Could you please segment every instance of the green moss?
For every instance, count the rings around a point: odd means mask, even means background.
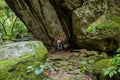
[[[96,29],[102,29],[107,27],[110,26],[110,25],[108,21],[104,21],[104,22],[94,25],[90,25],[86,30],[86,32],[91,32]]]
[[[2,39],[5,40],[11,40],[15,41],[16,40],[14,36],[10,35],[8,36],[3,36]]]
[[[45,58],[46,54],[47,53],[48,53],[46,48],[44,46],[40,46],[44,44],[38,41],[37,43],[41,45],[36,46],[34,49],[35,49],[35,53],[37,58],[39,61],[44,61],[42,59],[44,55]],[[40,50],[40,48],[41,48],[41,49]]]
[[[88,27],[86,30],[86,32],[91,32],[96,30],[100,30],[106,28],[110,29],[108,28],[112,29],[110,28],[116,28],[120,30],[120,17],[116,15],[113,14],[109,15],[111,14],[107,14],[106,17],[101,17],[97,20],[99,21],[92,24],[89,26]]]
[[[112,59],[105,59],[101,60],[97,62],[96,63],[94,67],[95,67],[96,72],[99,72],[100,73],[102,69],[108,68],[110,66],[109,61]]]
[[[97,62],[96,62],[95,66],[95,70],[94,70],[96,74],[98,79],[101,80],[120,80],[120,76],[119,78],[120,74],[119,73],[115,74],[112,78],[109,77],[111,76],[109,76],[112,72],[113,71],[109,72],[111,70],[108,71],[108,67],[109,69],[112,65],[112,67],[117,65],[113,64],[110,63],[111,59],[104,59],[102,60],[101,60]],[[107,69],[107,71],[105,71],[110,73],[109,75],[103,75],[105,74],[104,72],[103,74],[103,69]],[[115,69],[115,73],[116,71],[118,69]]]
[[[7,40],[11,39],[10,38],[9,36],[3,36],[2,39]]]
[[[98,61],[99,59],[99,58],[95,56],[91,56],[86,59],[89,61],[93,60]]]
[[[40,76],[35,75],[34,72],[28,73],[27,72],[27,67],[30,66],[36,67],[44,62],[46,57],[45,57],[47,54],[47,48],[46,50],[45,46],[43,46],[42,42],[39,41],[35,43],[37,45],[33,47],[35,48],[34,50],[36,51],[33,53],[23,53],[25,54],[20,57],[15,58],[6,60],[0,61],[0,80],[40,80],[38,79],[36,78],[40,78]]]
[[[103,22],[95,25],[90,25],[86,30],[86,32],[91,32],[95,30],[99,30],[107,28],[110,28],[108,27],[115,25],[110,23],[112,22],[106,21]]]
[[[111,16],[111,21],[112,19],[111,24],[113,24],[114,26],[118,26],[117,27],[120,31],[120,17],[119,17],[115,15],[113,16]]]
[[[32,66],[36,67],[39,61],[39,64],[43,62],[41,62],[42,60],[44,55],[41,55],[40,59],[41,57],[41,61],[40,62],[37,58],[36,60],[36,56],[30,55],[25,55],[20,58],[8,60],[2,61],[0,63],[0,70],[1,68],[0,77],[1,75],[0,80],[10,80],[8,79],[13,80],[17,80],[17,79],[21,74],[23,79],[24,80],[30,80],[31,78],[32,77],[28,77],[28,75],[32,75],[30,74],[28,74],[26,73],[26,69],[28,66]],[[32,74],[34,76],[32,76],[33,78],[33,80],[37,79],[36,78],[36,75],[34,74]],[[38,59],[38,56],[37,57]]]

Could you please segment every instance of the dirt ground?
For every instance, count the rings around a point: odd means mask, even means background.
[[[47,62],[49,64],[51,64],[52,68],[51,70],[50,68],[46,74],[47,76],[53,80],[92,80],[91,76],[81,73],[79,66],[80,65],[80,61],[83,61],[82,57],[81,59],[81,54],[84,54],[78,51],[72,51],[72,52],[68,50],[62,50],[60,51],[50,51],[48,55]]]

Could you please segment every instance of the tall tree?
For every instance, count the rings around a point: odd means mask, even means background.
[[[4,0],[0,0],[0,33],[1,33],[6,36],[9,35],[11,35],[22,34],[17,31],[21,30],[25,31],[22,33],[26,33],[27,29],[25,25],[20,21],[14,13],[9,7]],[[26,30],[23,30],[24,29]]]

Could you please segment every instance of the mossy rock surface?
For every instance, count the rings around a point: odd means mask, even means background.
[[[119,1],[117,0],[107,0],[102,1],[96,0],[85,0],[82,6],[75,9],[72,14],[72,22],[73,32],[75,36],[75,43],[79,46],[77,47],[83,48],[102,51],[108,52],[112,52],[116,51],[116,49],[120,46],[119,41],[120,43],[120,13],[120,6],[118,4]],[[100,5],[103,4],[105,5]]]
[[[97,73],[101,73],[102,69],[106,69],[106,68],[110,67],[109,61],[112,59],[103,59],[97,62],[96,63],[94,67],[95,67],[96,74]]]
[[[94,67],[94,71],[96,74],[97,80],[120,80],[120,76],[119,78],[120,74],[119,73],[112,75],[114,76],[110,78],[110,76],[108,75],[104,75],[103,70],[103,69],[107,69],[111,66],[116,66],[114,64],[110,64],[111,59],[103,59],[97,62],[96,63]]]
[[[47,54],[48,53],[47,50],[41,41],[28,41],[24,42],[21,42],[13,43],[1,46],[0,49],[0,55],[1,59],[0,64],[0,80],[36,80],[38,76],[34,74],[34,71],[32,75],[32,73],[27,73],[27,68],[28,66],[32,66],[35,67],[44,62]]]

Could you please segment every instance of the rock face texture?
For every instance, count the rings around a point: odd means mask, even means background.
[[[119,46],[120,39],[119,37],[120,29],[119,31],[120,25],[120,11],[119,0],[6,0],[6,1],[11,8],[16,14],[26,25],[29,29],[35,36],[36,37],[41,40],[45,43],[51,45],[55,45],[56,43],[56,39],[61,36],[64,43],[68,43],[71,45],[76,45],[77,48],[84,48],[98,50],[111,52],[116,50]]]
[[[117,0],[112,1],[110,0],[100,0],[102,1],[94,0],[88,0],[84,2],[82,6],[74,10],[72,14],[72,25],[74,34],[76,38],[75,37],[76,41],[75,42],[79,47],[91,49],[98,49],[102,51],[102,50],[107,51],[115,51],[118,46],[119,40],[118,42],[119,37],[115,37],[119,34],[120,31],[119,30],[120,24],[119,26],[120,14],[117,12],[120,12],[120,6],[116,4],[117,2]]]

